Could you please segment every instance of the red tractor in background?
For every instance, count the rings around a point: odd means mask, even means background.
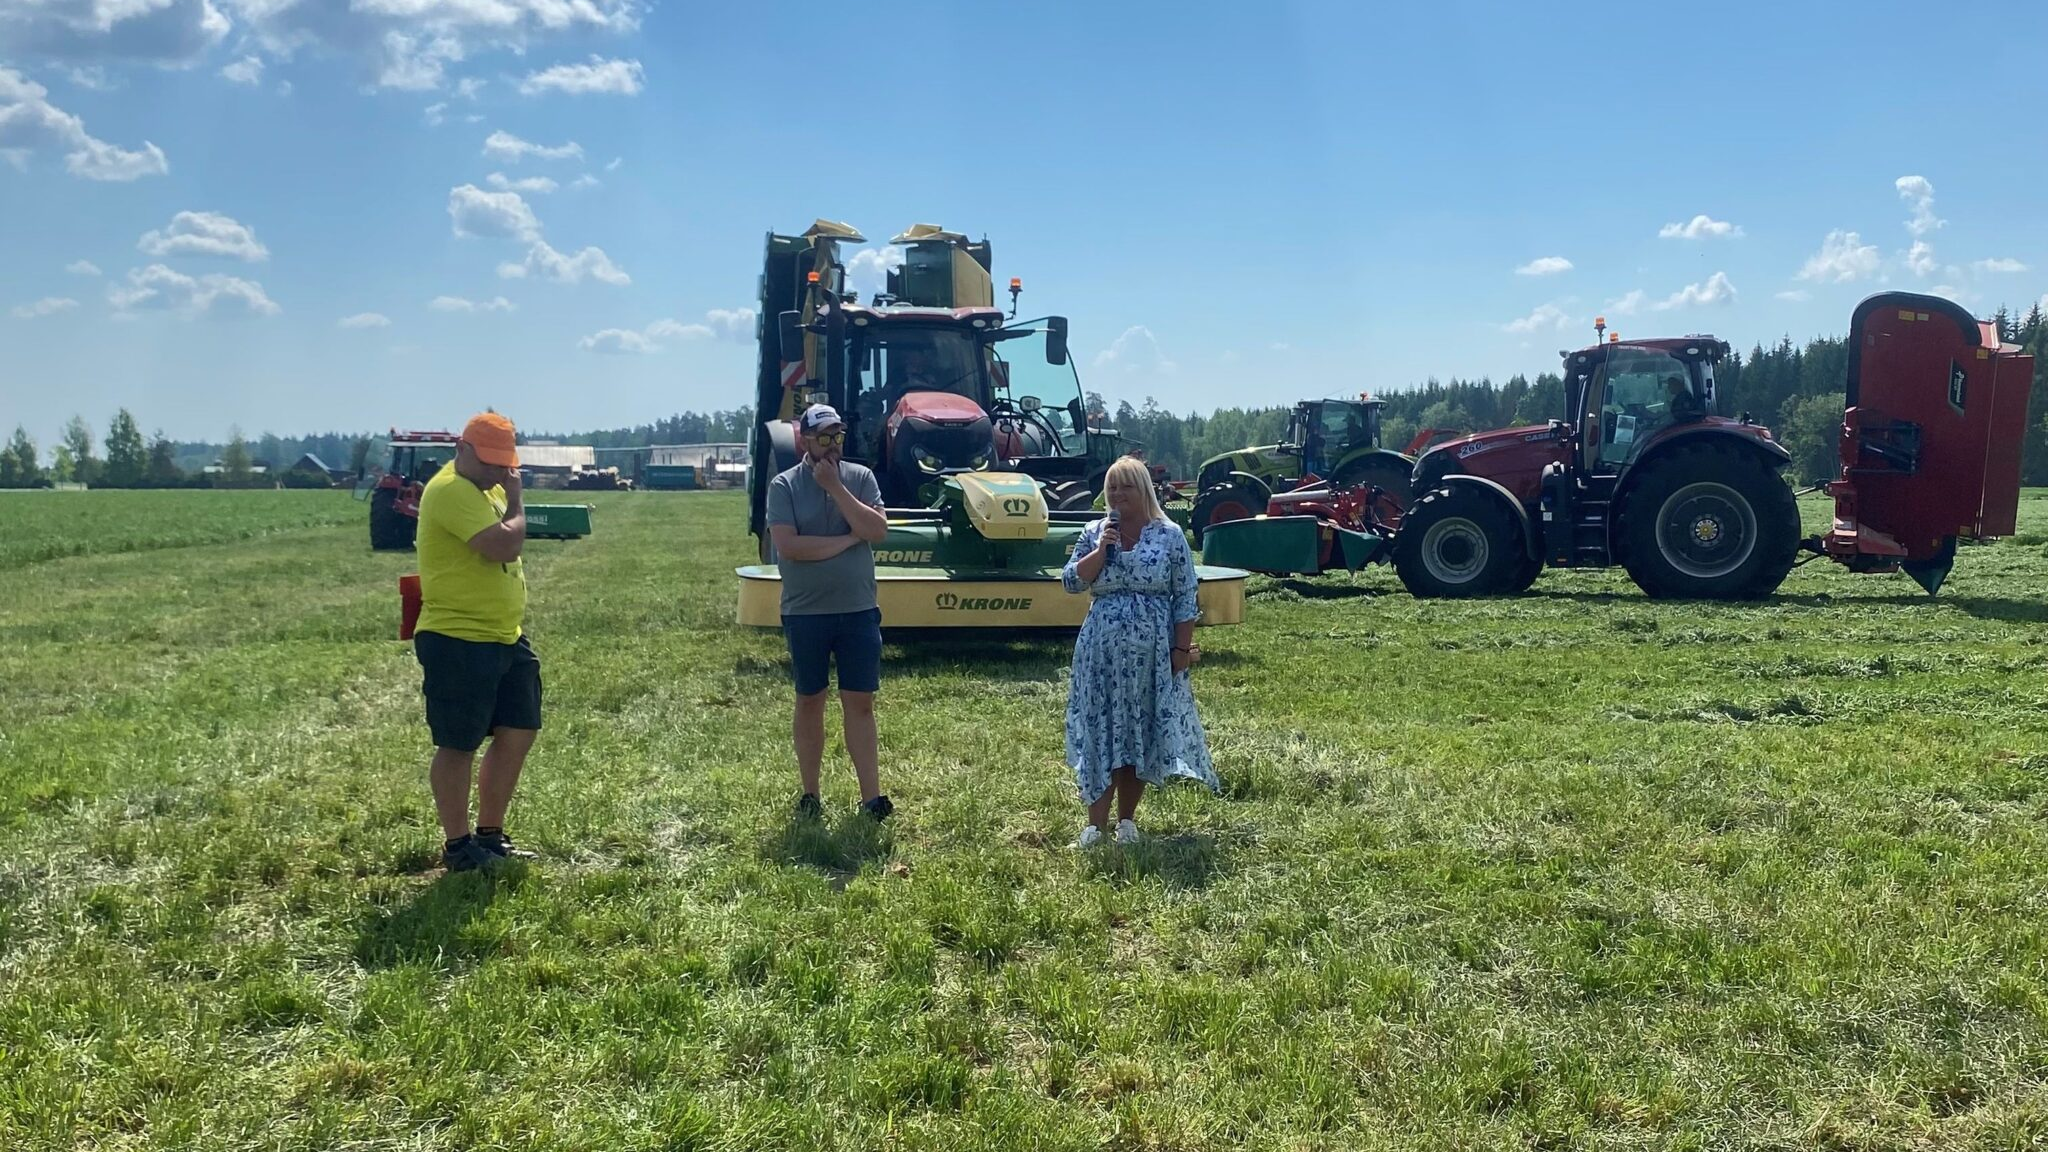
[[[1984,539],[2013,534],[2018,503],[2020,452],[2034,363],[1987,324],[1946,299],[1897,291],[1866,297],[1851,316],[1838,477],[1826,487],[1836,509],[1829,533],[1803,538],[1795,495],[1780,473],[1791,455],[1748,416],[1714,416],[1714,368],[1731,352],[1728,343],[1708,335],[1624,342],[1617,335],[1564,357],[1566,412],[1546,425],[1494,430],[1442,443],[1416,460],[1408,509],[1396,518],[1369,512],[1356,528],[1315,506],[1335,498],[1327,489],[1302,495],[1300,515],[1275,495],[1263,519],[1211,525],[1203,560],[1263,571],[1316,571],[1391,559],[1404,585],[1418,597],[1471,597],[1524,592],[1543,569],[1622,566],[1651,597],[1750,600],[1771,596],[1802,553],[1836,560],[1859,572],[1904,571],[1932,595],[1948,576],[1958,538]],[[1342,548],[1303,546],[1309,525]]]
[[[420,498],[425,484],[443,465],[455,457],[458,435],[444,431],[403,431],[392,428],[389,444],[390,454],[387,467],[372,480],[368,476],[359,482],[358,498],[368,496],[370,542],[373,550],[410,550],[415,544]]]

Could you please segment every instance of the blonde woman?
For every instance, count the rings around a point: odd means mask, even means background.
[[[1068,593],[1091,592],[1093,600],[1075,646],[1066,723],[1066,753],[1088,816],[1077,845],[1087,848],[1102,841],[1113,797],[1117,808],[1116,842],[1127,844],[1139,839],[1134,817],[1146,783],[1163,784],[1171,777],[1185,775],[1219,791],[1189,682],[1189,669],[1200,656],[1192,637],[1198,613],[1195,562],[1183,531],[1163,514],[1144,463],[1128,455],[1111,464],[1106,480],[1107,517],[1086,527],[1062,573]]]

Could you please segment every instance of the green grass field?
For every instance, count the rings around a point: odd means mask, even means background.
[[[0,496],[0,1149],[1446,1149],[2018,1149],[2048,1142],[2048,554],[2048,498],[2030,492],[2020,540],[1964,549],[1944,595],[1811,564],[1762,606],[1650,603],[1617,573],[1546,574],[1524,599],[1418,603],[1384,570],[1301,583],[1254,579],[1244,626],[1205,629],[1197,687],[1226,794],[1175,789],[1148,799],[1139,849],[1074,852],[1080,811],[1060,755],[1068,638],[939,638],[889,648],[882,699],[883,776],[900,809],[884,832],[851,818],[852,780],[834,740],[822,832],[792,827],[786,658],[778,637],[734,627],[731,569],[753,555],[736,494],[598,494],[592,538],[529,544],[530,630],[544,663],[550,713],[509,824],[543,858],[494,878],[440,874],[415,662],[395,634],[401,556],[368,552],[363,507],[340,493],[86,493]]]

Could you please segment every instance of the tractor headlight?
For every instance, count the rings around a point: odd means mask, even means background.
[[[927,472],[935,473],[939,471],[942,466],[940,461],[922,445],[915,445],[912,449],[912,456],[920,468]]]
[[[976,455],[971,462],[973,469],[978,470],[984,470],[990,465],[989,457],[984,453]]]

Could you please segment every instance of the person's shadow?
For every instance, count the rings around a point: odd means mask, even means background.
[[[1191,831],[1140,839],[1136,845],[1119,845],[1107,842],[1089,850],[1085,869],[1090,876],[1120,888],[1149,879],[1156,879],[1170,890],[1203,890],[1224,870],[1225,854],[1213,834]]]
[[[497,951],[497,940],[468,930],[501,895],[516,889],[526,876],[526,865],[516,861],[498,865],[494,870],[444,874],[386,907],[373,907],[360,919],[354,953],[359,964],[377,970],[417,962],[476,961]]]
[[[888,827],[859,812],[848,812],[836,818],[809,819],[793,814],[764,848],[764,857],[783,865],[820,871],[836,889],[843,889],[868,864],[887,857],[893,848],[893,835]]]

